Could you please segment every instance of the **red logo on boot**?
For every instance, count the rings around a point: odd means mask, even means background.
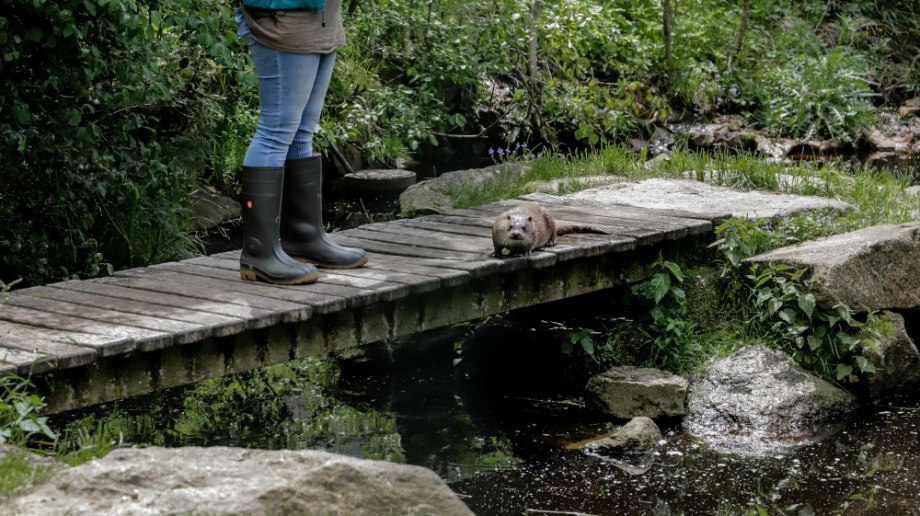
[[[251,209],[253,206],[253,204],[251,200],[247,200],[246,203],[247,208]]]

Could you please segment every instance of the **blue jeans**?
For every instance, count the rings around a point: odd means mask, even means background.
[[[260,117],[256,132],[248,148],[243,165],[251,167],[282,167],[286,161],[313,156],[312,139],[317,127],[334,66],[336,53],[322,54],[295,54],[274,50],[256,42],[244,20],[241,12],[237,11],[236,16],[240,36],[249,43],[258,79],[260,106]]]

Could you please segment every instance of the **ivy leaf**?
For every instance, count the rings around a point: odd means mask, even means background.
[[[819,338],[812,335],[807,337],[807,340],[809,347],[812,351],[817,350],[821,345],[822,341],[823,340]]]
[[[840,381],[847,377],[851,374],[853,370],[852,366],[845,364],[837,364],[836,369],[836,380]]]
[[[857,365],[862,373],[873,373],[877,371],[873,363],[869,361],[866,357],[862,356],[857,356],[856,359]]]
[[[780,309],[782,305],[781,301],[775,298],[770,298],[767,304],[768,313],[771,315],[775,313]]]
[[[798,304],[800,308],[804,311],[809,318],[811,318],[815,308],[816,303],[814,295],[810,293],[806,293],[808,294],[798,296]]]

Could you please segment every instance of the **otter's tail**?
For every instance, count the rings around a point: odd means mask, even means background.
[[[565,224],[556,226],[556,235],[562,235],[572,233],[585,233],[608,234],[608,232],[592,226],[587,225]]]

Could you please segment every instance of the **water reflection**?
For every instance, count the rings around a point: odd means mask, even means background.
[[[102,428],[106,439],[127,444],[188,445],[223,445],[266,448],[317,448],[355,456],[405,462],[431,468],[448,481],[477,515],[563,511],[587,514],[892,514],[920,514],[920,403],[869,409],[838,433],[823,441],[784,454],[758,458],[719,453],[683,431],[679,421],[661,421],[664,443],[652,455],[611,458],[586,455],[575,444],[611,430],[615,422],[606,421],[584,405],[560,372],[563,361],[542,333],[510,324],[491,328],[478,355],[465,345],[462,364],[455,366],[457,333],[443,332],[426,343],[415,342],[403,347],[381,347],[338,361],[318,359],[272,367],[253,373],[204,383],[57,419],[73,449],[90,443]],[[525,359],[521,349],[529,350],[533,360]]]

